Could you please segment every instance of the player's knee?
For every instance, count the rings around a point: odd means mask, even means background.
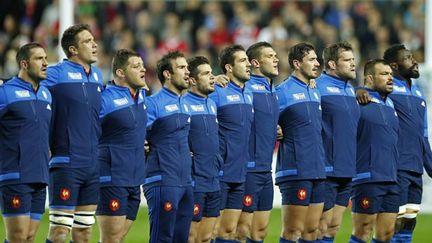
[[[245,240],[250,234],[250,226],[247,224],[243,223],[239,223],[239,225],[237,227],[237,235],[239,240]]]
[[[257,229],[252,232],[251,233],[251,238],[254,240],[264,240],[267,235],[267,228],[259,228],[261,229]]]
[[[80,212],[75,212],[74,216],[73,227],[73,228],[80,229],[87,229],[92,227],[95,222],[95,218],[94,216],[95,212],[82,211]]]
[[[66,240],[70,231],[71,230],[65,227],[54,226],[50,226],[50,229],[48,238],[51,242],[56,243],[64,243]]]
[[[282,234],[283,238],[297,241],[301,236],[302,233],[304,229],[304,227],[300,225],[293,225],[295,226],[284,227],[283,230]]]
[[[8,238],[9,242],[25,242],[27,239],[27,232],[25,230],[21,229],[17,230],[16,230],[10,234],[8,234]]]
[[[73,213],[66,212],[53,210],[49,213],[50,228],[49,235],[49,239],[54,242],[65,242],[66,239],[72,227],[73,223],[74,217]]]
[[[205,233],[201,235],[200,240],[200,242],[211,242],[212,237],[212,233],[210,231],[209,233]]]

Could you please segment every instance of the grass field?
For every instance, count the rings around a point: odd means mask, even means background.
[[[149,226],[147,215],[147,208],[140,208],[139,214],[126,239],[126,243],[137,243],[148,242]],[[418,217],[416,230],[415,230],[413,242],[416,243],[428,243],[432,242],[432,215],[427,214],[423,214]],[[278,242],[281,227],[280,216],[280,209],[274,209],[272,212],[268,235],[265,241],[267,243],[271,243]],[[335,242],[346,243],[348,240],[351,233],[351,220],[350,213],[345,213],[342,228]],[[39,243],[43,243],[47,234],[48,224],[47,213],[45,213],[35,242]],[[4,228],[3,221],[0,219],[0,243],[4,238]],[[91,242],[98,242],[98,231],[97,227],[94,227],[93,232],[93,237]]]

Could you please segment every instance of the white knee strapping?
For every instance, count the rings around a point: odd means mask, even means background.
[[[73,227],[76,228],[90,228],[95,223],[95,219],[94,217],[95,211],[90,212],[86,211],[83,211],[79,212],[75,212],[74,216]]]
[[[406,204],[405,206],[407,210],[414,211],[418,211],[416,212],[420,211],[420,205],[418,204]]]
[[[72,228],[73,223],[74,219],[74,214],[56,210],[49,212],[49,216],[50,226],[59,227],[65,227],[69,229]]]
[[[418,213],[406,213],[397,217],[399,218],[412,219],[416,218],[417,214]]]

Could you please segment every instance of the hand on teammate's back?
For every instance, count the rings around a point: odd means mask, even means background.
[[[364,89],[361,88],[356,90],[356,97],[359,103],[363,105],[368,103],[371,102],[371,97],[369,95],[368,91],[367,91]]]
[[[229,80],[228,76],[224,75],[225,74],[220,74],[215,77],[216,84],[217,84],[223,87],[224,88],[228,85],[229,81]]]

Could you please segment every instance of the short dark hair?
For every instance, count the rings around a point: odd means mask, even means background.
[[[115,77],[116,75],[116,70],[119,69],[123,69],[127,66],[129,58],[132,57],[141,57],[135,52],[130,50],[124,49],[119,49],[115,54],[113,58],[112,65],[112,72]]]
[[[345,41],[344,42],[340,42],[332,44],[326,47],[323,51],[322,56],[325,68],[329,68],[328,62],[331,61],[337,61],[341,52],[346,51],[353,51],[353,49],[350,43]]]
[[[220,67],[224,74],[227,71],[225,67],[226,64],[230,64],[233,65],[234,63],[234,54],[239,51],[245,51],[244,47],[240,45],[232,45],[223,49],[219,55]]]
[[[188,68],[190,72],[190,77],[197,79],[198,73],[198,67],[201,65],[206,64],[210,64],[208,59],[206,57],[202,56],[198,56],[188,59]]]
[[[302,61],[303,57],[304,57],[311,51],[315,51],[315,49],[313,45],[308,43],[303,42],[292,46],[289,50],[289,52],[288,59],[290,67],[294,70],[294,66],[293,61],[295,60]]]
[[[72,54],[69,50],[69,46],[73,46],[77,47],[78,45],[78,41],[76,37],[79,33],[85,30],[89,31],[91,34],[90,26],[87,24],[76,24],[66,29],[63,33],[63,34],[61,38],[61,45],[64,52],[69,59],[72,55]]]
[[[20,62],[24,60],[28,61],[30,58],[31,54],[31,50],[35,48],[42,48],[43,50],[43,46],[38,43],[34,42],[26,44],[22,46],[21,46],[17,52],[16,57],[16,61],[19,67],[20,67]]]
[[[159,79],[162,84],[164,84],[165,80],[163,73],[166,69],[167,70],[171,73],[173,73],[173,69],[172,65],[171,60],[174,60],[178,58],[184,57],[184,54],[178,51],[172,51],[163,56],[157,63],[157,74]]]
[[[269,48],[273,48],[271,44],[267,42],[257,42],[249,47],[246,52],[247,56],[248,56],[249,60],[250,61],[254,59],[259,59],[260,55],[261,55],[261,51],[262,49],[267,47]]]
[[[401,44],[394,44],[387,49],[385,50],[383,58],[385,60],[389,63],[397,63],[398,61],[398,55],[401,50],[405,50],[406,49],[405,45]]]
[[[388,62],[386,60],[382,59],[374,59],[367,61],[364,67],[364,76],[372,74],[375,74],[375,68],[377,64],[381,64],[385,65],[390,66]]]

